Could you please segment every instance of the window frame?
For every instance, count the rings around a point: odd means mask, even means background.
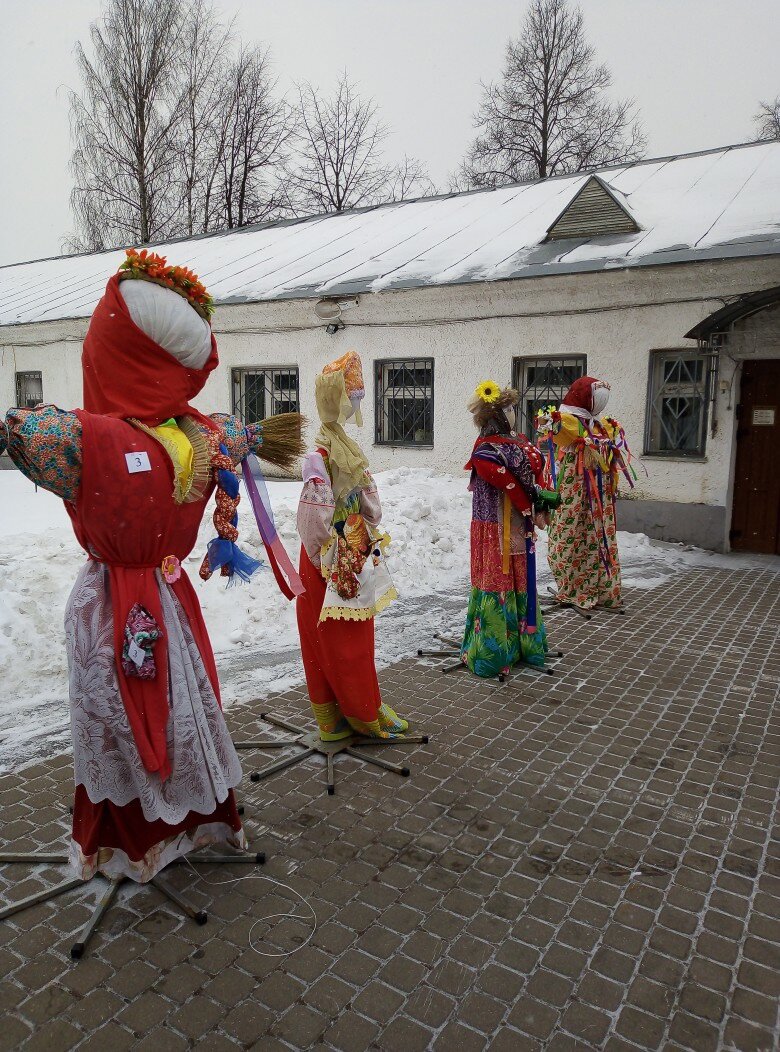
[[[34,408],[36,405],[43,404],[43,383],[42,370],[20,370],[15,372],[15,395],[17,408]],[[22,403],[22,392],[23,378],[34,377],[40,382],[41,398],[32,405],[28,405],[27,402]]]
[[[659,348],[649,350],[645,410],[645,423],[643,441],[643,456],[669,460],[682,460],[692,461],[705,459],[706,455],[712,363],[709,357],[691,348]],[[653,430],[654,416],[656,363],[674,357],[702,361],[703,371],[700,386],[702,408],[699,429],[699,442],[694,450],[677,449],[667,450],[651,448],[651,438]]]
[[[300,412],[300,370],[297,364],[289,365],[248,365],[232,367],[230,373],[230,402],[232,414],[242,421],[245,426],[259,422],[255,420],[246,420],[240,409],[241,404],[246,401],[245,380],[246,374],[258,375],[263,373],[264,405],[265,410],[270,391],[271,402],[273,400],[272,386],[269,389],[269,381],[266,374],[283,373],[293,374],[295,383],[295,409],[285,409],[284,412]],[[274,412],[263,412],[258,420],[282,414]],[[235,396],[238,387],[238,397]]]
[[[575,354],[514,356],[512,360],[512,384],[519,394],[517,430],[533,440],[534,434],[533,420],[525,420],[527,399],[526,394],[527,389],[520,381],[525,377],[527,367],[536,364],[552,363],[571,364],[581,363],[582,370],[575,379],[581,376],[587,375],[587,354],[582,353]],[[551,397],[549,401],[560,403],[570,384],[570,382],[557,398]]]
[[[433,449],[435,444],[435,358],[430,356],[378,359],[374,360],[374,445],[380,446],[400,448]],[[416,367],[430,369],[430,388],[429,405],[431,428],[429,433],[431,441],[400,440],[382,438],[383,426],[386,422],[386,414],[383,404],[385,389],[382,378],[384,369],[391,367],[408,367],[411,363],[419,363]]]

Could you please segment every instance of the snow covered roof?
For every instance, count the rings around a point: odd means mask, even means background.
[[[638,162],[496,189],[462,193],[252,227],[161,244],[158,249],[173,262],[186,264],[199,274],[219,304],[354,294],[429,286],[514,279],[557,274],[780,253],[780,142],[774,140]],[[0,325],[90,316],[111,274],[125,256],[120,250],[0,266]],[[547,233],[595,173],[641,228],[639,230],[547,241]]]

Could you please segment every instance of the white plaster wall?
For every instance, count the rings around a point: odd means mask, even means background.
[[[86,320],[77,320],[0,328],[0,414],[16,402],[15,372],[41,371],[44,401],[55,403],[67,409],[81,406],[83,394],[81,366],[81,347],[87,326]]]
[[[723,305],[723,298],[780,284],[780,259],[770,258],[672,266],[362,295],[357,306],[345,314],[346,329],[330,337],[314,314],[312,299],[220,307],[214,321],[222,361],[196,404],[205,412],[230,410],[232,367],[299,365],[302,411],[312,419],[311,438],[318,424],[313,396],[315,376],[324,364],[353,347],[363,358],[367,392],[364,410],[365,426],[359,437],[376,471],[401,464],[458,473],[467,458],[475,432],[465,407],[478,381],[489,377],[506,384],[512,380],[512,358],[587,354],[588,371],[612,383],[611,412],[624,422],[634,453],[642,454],[650,350],[694,347],[683,333]],[[433,357],[435,361],[434,449],[394,448],[374,445],[373,361],[393,357]],[[45,400],[70,408],[81,404],[80,345],[87,323],[80,321],[0,328],[0,397],[8,406],[14,402],[12,346],[18,369],[42,369]],[[733,395],[718,394],[716,435],[708,438],[706,456],[698,460],[644,457],[636,495],[644,499],[728,505],[733,437]]]
[[[684,335],[693,325],[723,305],[722,298],[780,283],[780,261],[770,259],[557,277],[505,283],[429,289],[361,296],[359,305],[345,314],[346,329],[330,337],[313,315],[313,300],[220,308],[215,325],[222,359],[217,376],[199,399],[199,406],[212,412],[229,405],[231,368],[252,365],[300,366],[301,407],[315,425],[314,378],[323,365],[354,347],[363,358],[367,392],[364,430],[359,436],[376,471],[403,463],[457,473],[462,468],[474,437],[466,405],[478,381],[490,377],[502,383],[511,383],[513,358],[586,353],[589,372],[610,380],[613,392],[609,409],[624,422],[634,453],[642,454],[650,350],[695,347]],[[394,448],[374,445],[373,362],[392,357],[433,357],[435,361],[434,449]],[[702,459],[643,457],[637,498],[727,505],[734,415],[726,393],[718,392],[717,434],[708,436],[706,454]]]

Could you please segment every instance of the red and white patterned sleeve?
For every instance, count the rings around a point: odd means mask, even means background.
[[[318,452],[308,454],[304,459],[303,466],[304,485],[299,502],[297,517],[297,529],[306,553],[315,566],[319,566],[321,547],[330,539],[335,505],[335,501],[328,473],[322,455]]]
[[[368,524],[375,527],[381,522],[382,516],[381,504],[376,484],[370,473],[366,470],[366,484],[361,488],[360,495],[360,511],[363,517]]]

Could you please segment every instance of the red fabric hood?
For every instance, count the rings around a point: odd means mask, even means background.
[[[209,375],[219,363],[216,342],[212,333],[212,352],[203,369],[195,370],[184,367],[170,354],[146,335],[134,322],[119,291],[119,276],[115,273],[109,280],[104,294],[93,313],[83,347],[82,358],[84,396],[84,407],[88,412],[119,418],[136,418],[148,426],[154,426],[171,417],[187,415],[195,417],[213,427],[213,423],[188,403],[204,386]]]
[[[593,386],[598,380],[591,376],[583,376],[576,380],[571,386],[565,396],[562,400],[562,404],[577,407],[585,411],[589,414],[593,412]]]

